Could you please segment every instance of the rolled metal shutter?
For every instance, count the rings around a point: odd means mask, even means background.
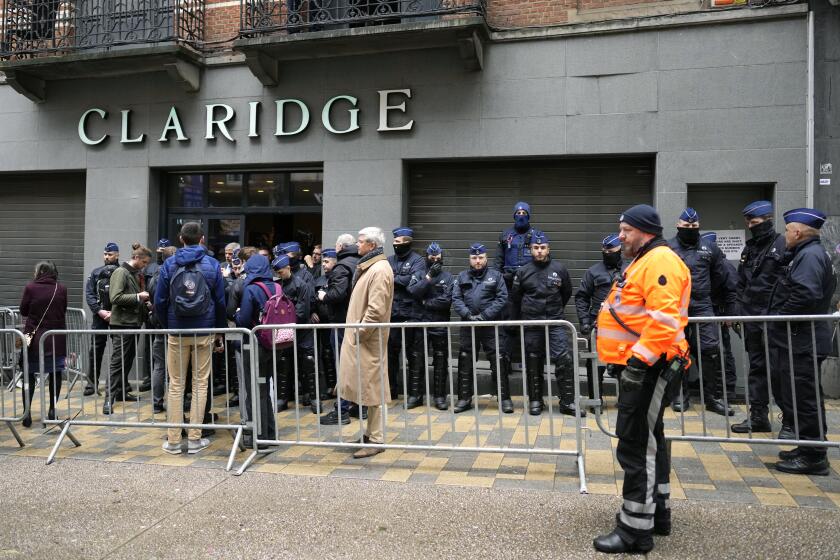
[[[499,234],[512,224],[513,205],[519,200],[528,202],[532,210],[531,225],[548,233],[553,258],[559,259],[569,268],[575,291],[585,270],[601,259],[600,242],[609,233],[617,232],[619,214],[631,205],[652,202],[654,161],[652,157],[593,157],[577,159],[454,163],[418,163],[409,168],[409,190],[408,223],[415,231],[415,247],[419,253],[430,241],[436,241],[444,247],[446,268],[454,273],[468,267],[467,247],[474,242],[486,244],[490,261],[495,257]],[[576,319],[571,303],[567,310],[567,318]]]
[[[81,308],[83,299],[83,277],[85,206],[85,179],[83,174],[44,174],[40,175],[0,175],[0,306],[18,306],[24,286],[32,280],[35,264],[41,260],[53,260],[58,267],[59,279],[68,289],[68,306]]]

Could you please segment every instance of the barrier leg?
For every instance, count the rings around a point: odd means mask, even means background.
[[[580,449],[577,458],[577,462],[578,466],[580,483],[580,494],[588,494],[588,490],[586,482],[585,463],[584,452]]]
[[[243,434],[243,427],[239,427],[236,432],[229,456],[229,458],[225,469],[226,473],[230,471],[233,465],[234,460],[237,448],[240,446],[240,442]]]
[[[81,443],[72,435],[69,430],[70,426],[70,422],[66,422],[63,426],[58,438],[51,451],[47,459],[46,464],[48,465],[53,463],[58,450],[65,436],[66,436],[73,442],[76,447],[80,447]]]
[[[7,425],[17,442],[20,448],[25,447],[25,445],[20,436],[13,423],[11,422],[7,422]]]

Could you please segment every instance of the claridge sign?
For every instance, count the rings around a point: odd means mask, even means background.
[[[330,134],[346,134],[360,129],[359,120],[358,98],[348,95],[339,95],[330,99],[325,103],[321,113],[321,123]],[[275,137],[293,136],[301,133],[310,125],[310,112],[308,106],[299,99],[275,99],[276,118]],[[389,122],[389,112],[406,112],[406,99],[411,99],[411,89],[394,89],[392,90],[379,90],[379,132],[409,131],[413,129],[414,119],[399,125],[391,126]],[[228,104],[205,104],[205,140],[215,140],[217,132],[230,142],[235,142],[226,124],[236,116],[235,110]],[[83,113],[78,124],[78,135],[83,143],[93,146],[103,143],[111,135],[104,133],[94,139],[88,135],[88,123],[95,117],[104,121],[108,119],[108,112],[100,108],[91,108]],[[185,134],[177,108],[172,106],[164,123],[158,141],[163,143],[168,142],[172,136],[179,142],[190,141]],[[145,143],[146,133],[131,137],[131,109],[120,110],[122,127],[120,143],[127,144]],[[262,102],[252,100],[249,104],[249,138],[259,137],[258,126],[258,117]],[[344,129],[337,129],[333,124],[331,113],[335,105],[337,109],[345,106],[349,117],[349,124]],[[287,126],[286,119],[287,107],[298,112],[300,120],[296,127],[290,130]],[[404,96],[402,103],[390,104],[390,95],[399,95]]]

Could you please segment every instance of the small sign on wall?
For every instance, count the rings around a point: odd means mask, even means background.
[[[745,245],[745,230],[741,229],[735,230],[716,230],[717,239],[716,244],[726,256],[727,260],[731,260],[735,261],[740,260],[743,249]]]
[[[819,182],[820,186],[830,186],[831,184],[831,179],[829,178],[820,178]]]

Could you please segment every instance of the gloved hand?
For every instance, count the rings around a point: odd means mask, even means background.
[[[429,268],[428,272],[429,276],[433,278],[438,276],[443,270],[443,266],[441,262],[434,262]]]
[[[590,335],[592,331],[592,324],[590,323],[582,323],[580,329],[581,334],[586,337],[588,338]]]
[[[478,315],[471,315],[470,318],[471,321],[482,321],[483,319],[481,315],[480,314]]]
[[[642,387],[648,368],[647,364],[632,356],[628,361],[626,366],[622,372],[620,378],[620,387],[621,391],[632,391]]]

